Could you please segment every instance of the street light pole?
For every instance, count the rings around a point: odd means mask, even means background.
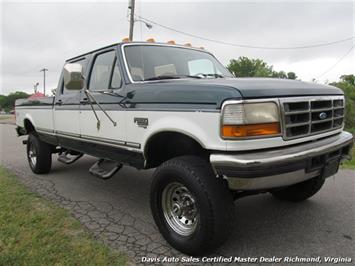
[[[133,36],[134,20],[135,3],[135,0],[130,0],[129,4],[130,14],[130,21],[129,36],[129,40],[132,41],[133,41]]]
[[[44,68],[39,71],[42,72],[43,72],[43,77],[44,75],[43,79],[44,78],[43,82],[43,86],[44,96],[46,93],[46,82],[45,84],[46,80],[46,76],[45,72],[49,70],[48,69]]]

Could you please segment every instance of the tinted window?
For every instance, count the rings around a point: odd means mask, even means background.
[[[90,78],[89,89],[92,90],[108,90],[109,88],[109,84],[112,71],[112,69],[115,59],[115,51],[111,51],[101,54],[99,54],[95,59]]]

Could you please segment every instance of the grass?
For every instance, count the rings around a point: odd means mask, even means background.
[[[12,118],[12,115],[0,115],[0,120],[4,120]]]
[[[52,203],[29,191],[21,184],[17,181],[15,176],[0,166],[0,265],[114,265],[127,265],[127,260],[125,256],[111,250],[100,242],[96,241],[90,233],[75,219],[65,210],[56,206]]]
[[[343,163],[342,168],[346,168],[350,169],[355,170],[355,145],[354,145],[351,152],[352,158],[353,159],[349,161],[347,160]],[[355,129],[354,127],[352,128],[345,128],[345,130],[353,134],[354,138],[355,136]]]
[[[352,160],[350,161],[345,161],[343,164],[343,168],[347,168],[350,169],[355,170],[355,145],[354,145],[351,152],[352,154]]]
[[[13,115],[0,115],[0,121],[3,120],[10,120],[15,119]]]

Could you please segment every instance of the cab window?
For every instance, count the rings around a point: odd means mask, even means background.
[[[106,90],[111,89],[112,86],[118,86],[118,83],[120,83],[120,77],[118,67],[115,66],[116,59],[114,50],[108,52],[102,53],[96,56],[91,72],[89,86],[89,90],[95,91],[100,90]],[[111,76],[113,82],[111,87]]]

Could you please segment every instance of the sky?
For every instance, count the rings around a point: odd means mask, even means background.
[[[77,1],[73,3],[69,1],[0,1],[0,39],[0,94],[7,94],[19,90],[32,93],[34,83],[39,82],[39,89],[43,90],[43,73],[39,71],[44,67],[48,69],[46,81],[47,91],[56,88],[61,69],[66,59],[117,42],[128,36],[129,23],[127,17],[128,0],[122,1]],[[228,43],[273,47],[289,47],[311,45],[341,40],[355,35],[355,1],[349,1],[187,1],[162,1],[136,0],[136,14],[153,21],[180,31]],[[259,58],[274,66],[274,70],[294,71],[300,79],[307,81],[317,78],[319,82],[337,81],[341,74],[355,73],[355,48],[349,52],[355,44],[355,39],[329,46],[306,49],[278,50],[256,49],[244,48],[222,44],[193,37],[172,31],[154,24],[151,30],[137,20],[134,31],[134,40],[145,40],[152,37],[158,42],[165,42],[172,39],[181,45],[188,42],[197,47],[202,46],[214,54],[226,66],[230,59],[245,56],[252,58]]]

